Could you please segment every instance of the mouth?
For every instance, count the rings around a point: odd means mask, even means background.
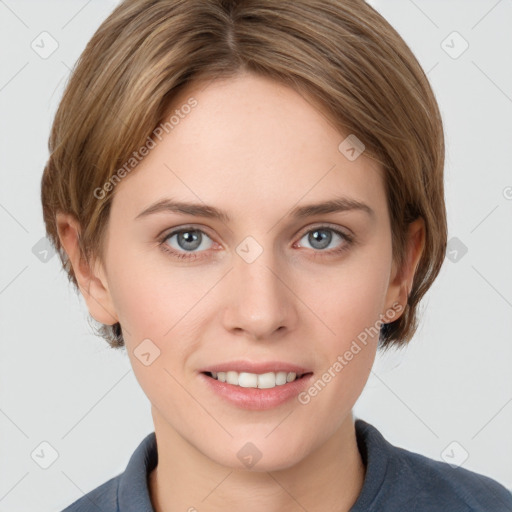
[[[268,372],[260,374],[245,372],[228,371],[222,372],[211,372],[207,371],[202,373],[208,377],[218,381],[240,387],[248,388],[269,389],[281,386],[304,378],[312,374],[312,372],[299,373],[293,372]]]

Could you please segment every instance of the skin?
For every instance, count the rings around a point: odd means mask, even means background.
[[[295,399],[267,411],[249,411],[236,407],[206,388],[197,372],[206,366],[236,359],[285,361],[302,365],[320,377],[367,327],[374,325],[396,302],[404,306],[424,243],[424,224],[421,218],[410,225],[407,261],[400,273],[392,259],[391,230],[381,167],[363,154],[351,162],[337,148],[346,136],[338,132],[316,106],[293,90],[268,79],[246,73],[200,86],[196,81],[176,99],[174,107],[184,104],[192,95],[199,103],[116,188],[105,244],[105,262],[81,261],[76,238],[80,228],[70,215],[58,214],[59,236],[73,266],[91,316],[105,325],[120,321],[134,374],[150,401],[158,447],[159,464],[149,477],[150,495],[156,511],[208,510],[283,511],[348,511],[360,494],[366,471],[357,447],[352,409],[366,383],[376,355],[378,337],[369,338],[366,346],[305,406]],[[230,222],[163,211],[134,221],[139,212],[164,197],[208,204],[228,211]],[[286,217],[292,208],[344,196],[356,199],[373,208],[375,217],[358,210],[315,215],[300,219]],[[197,253],[195,261],[180,260],[163,251],[158,236],[189,225],[202,231],[203,243],[192,250],[175,236],[163,243],[180,253]],[[308,233],[324,225],[354,235],[353,245],[331,231],[332,239],[326,249]],[[238,255],[235,248],[248,236],[252,236],[264,251],[250,264]],[[160,349],[160,356],[146,367],[133,352],[146,337]],[[243,466],[236,454],[250,440],[263,455],[253,468]],[[332,252],[346,244],[347,251],[337,254]]]

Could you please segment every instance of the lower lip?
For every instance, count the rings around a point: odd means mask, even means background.
[[[231,403],[240,408],[251,410],[262,410],[274,408],[285,403],[295,397],[309,385],[313,375],[312,373],[304,375],[302,378],[296,380],[282,385],[278,385],[273,388],[262,389],[258,388],[247,388],[219,381],[203,373],[199,373],[202,380],[215,392]]]

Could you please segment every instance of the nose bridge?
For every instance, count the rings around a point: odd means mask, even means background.
[[[290,300],[290,292],[286,283],[286,275],[282,275],[284,267],[276,257],[272,246],[264,246],[253,237],[249,236],[237,246],[233,261],[234,268],[231,278],[231,294],[229,322],[231,328],[240,328],[257,337],[267,336],[280,327],[289,325],[292,320],[290,313],[293,309]]]

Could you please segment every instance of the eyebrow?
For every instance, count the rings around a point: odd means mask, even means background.
[[[217,219],[223,222],[228,223],[230,219],[229,215],[225,211],[212,206],[196,203],[177,201],[170,199],[163,199],[146,208],[134,218],[135,220],[146,217],[152,214],[166,212],[184,214],[208,218]],[[324,202],[296,207],[286,217],[301,218],[315,215],[349,211],[361,211],[367,213],[370,217],[375,218],[375,214],[374,210],[364,203],[357,200],[346,197],[339,197]]]

